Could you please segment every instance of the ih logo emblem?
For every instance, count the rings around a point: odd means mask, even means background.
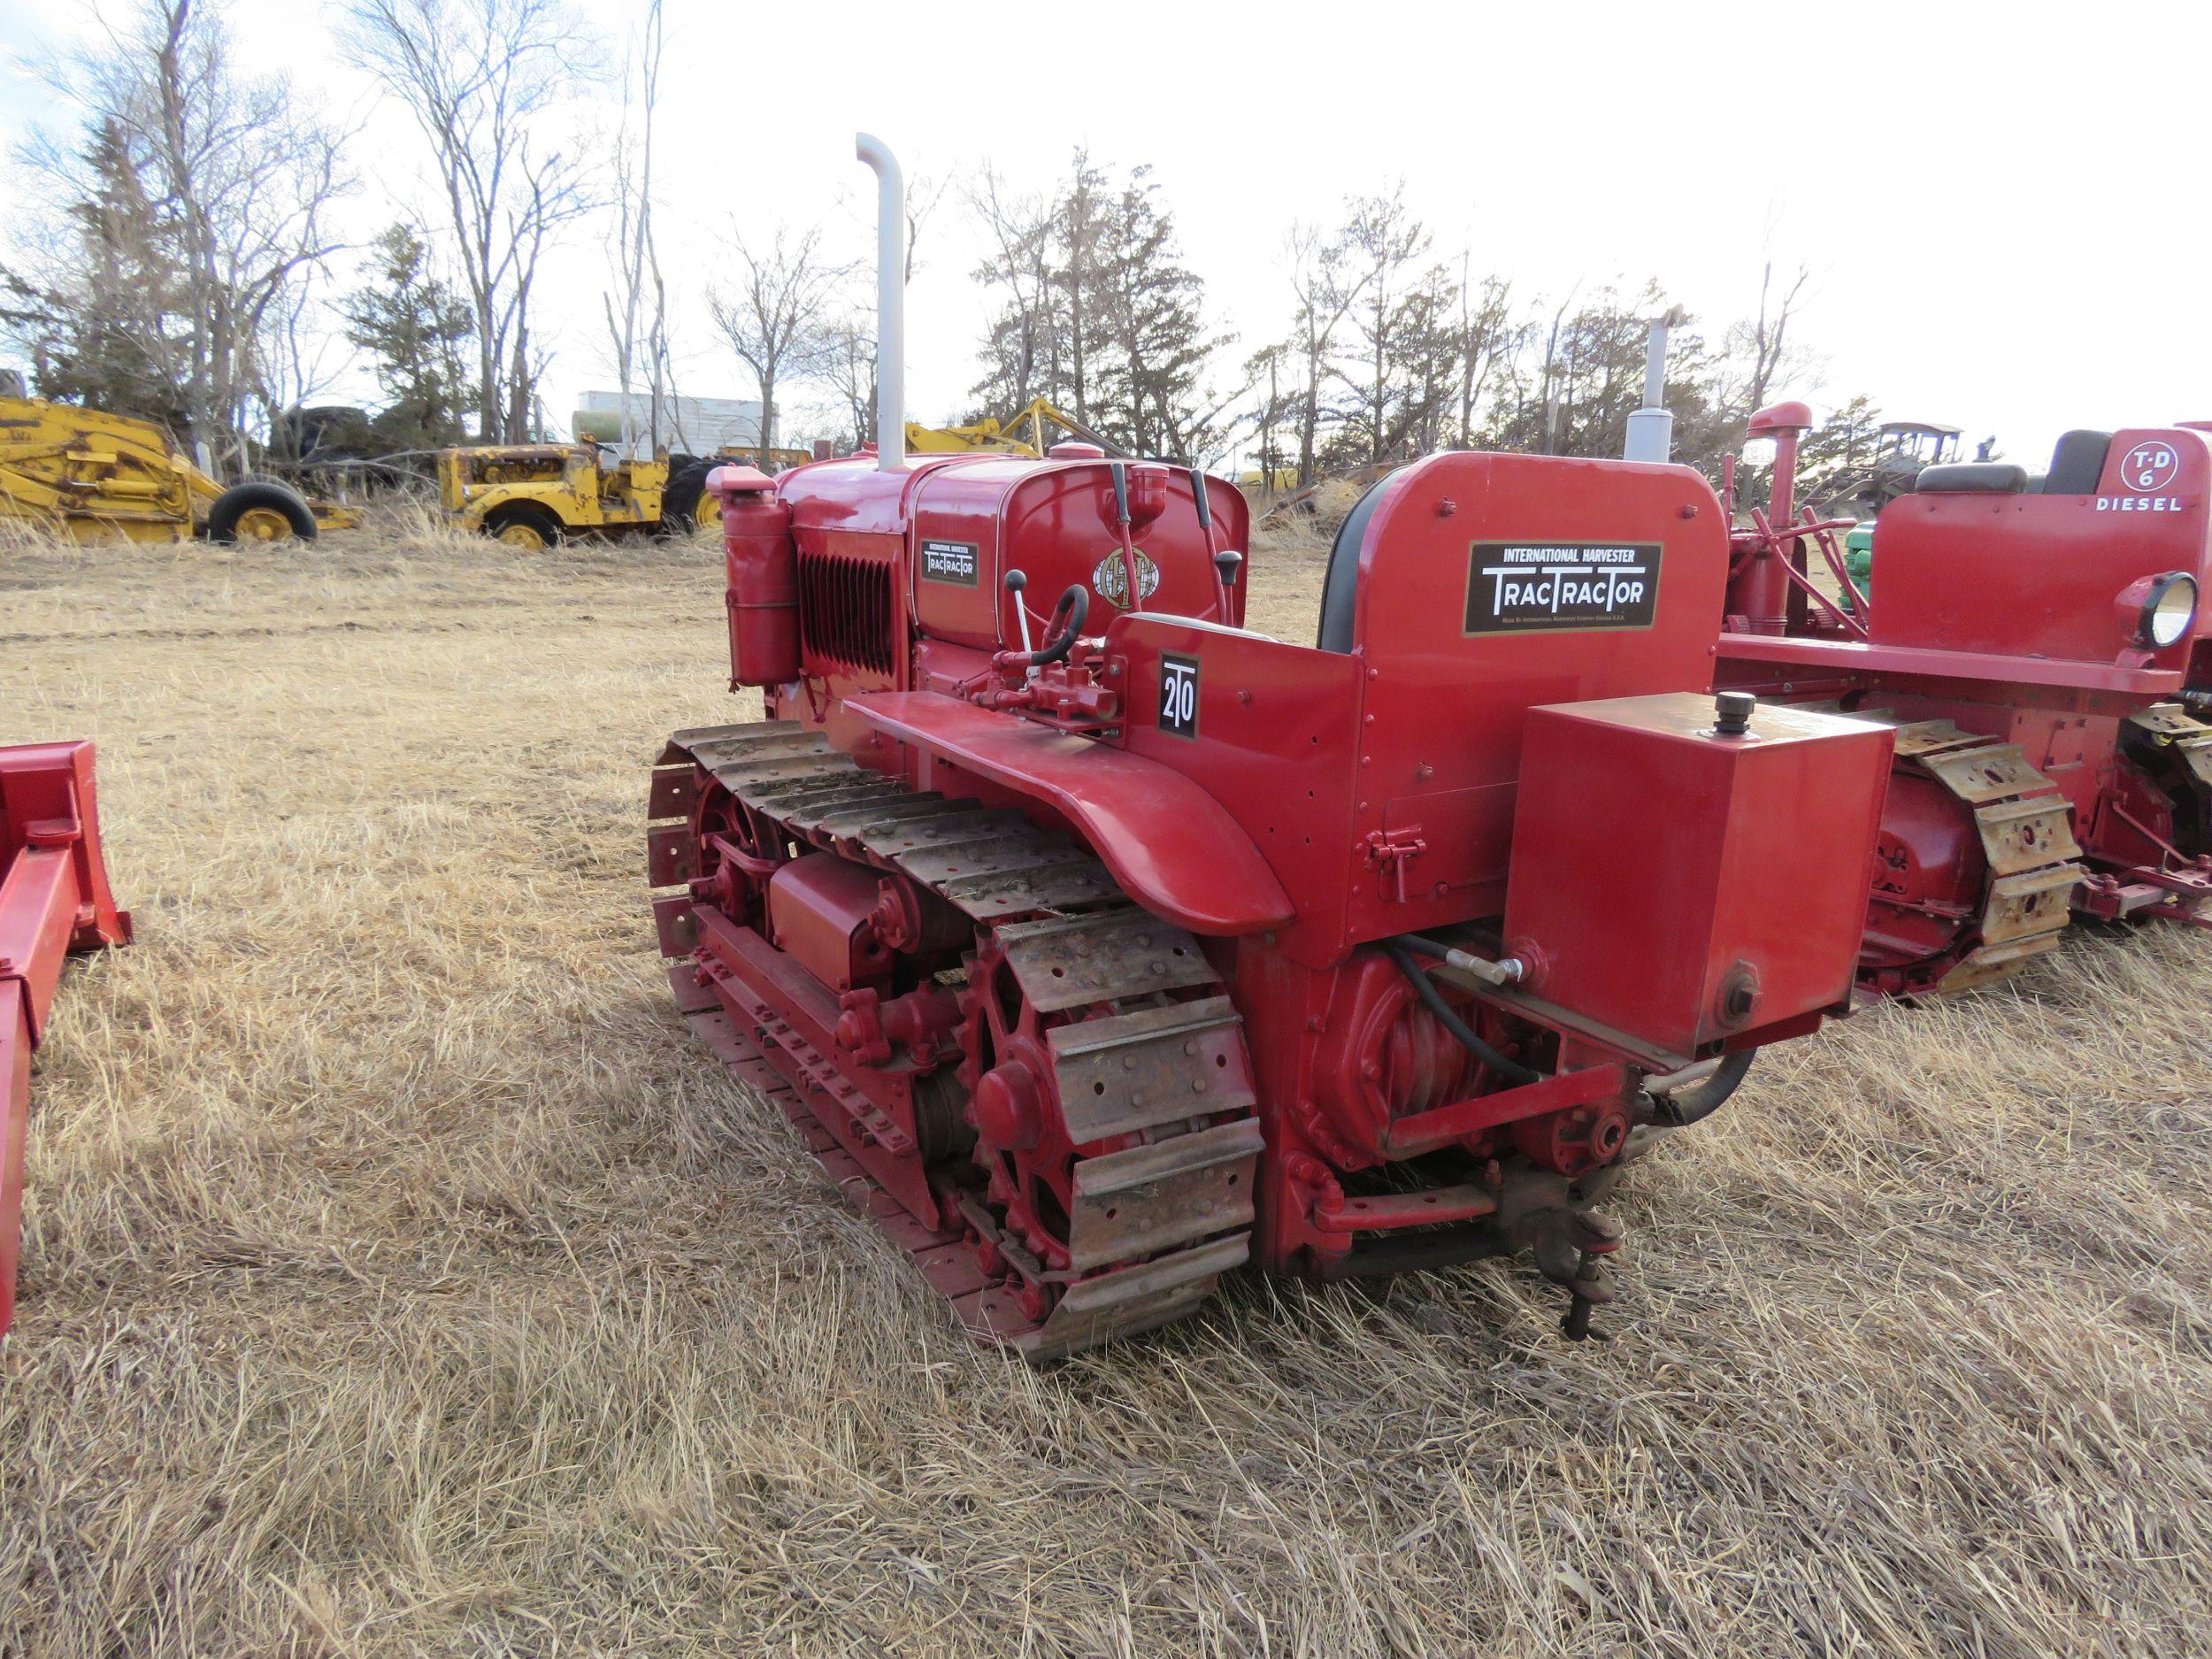
[[[1197,735],[1199,663],[1194,657],[1164,653],[1161,658],[1161,687],[1158,725],[1163,733],[1194,740]]]
[[[2121,467],[2122,481],[2128,489],[2139,494],[2150,494],[2162,490],[2172,480],[2178,470],[2179,457],[2177,450],[2167,442],[2154,441],[2137,444],[2124,458]]]

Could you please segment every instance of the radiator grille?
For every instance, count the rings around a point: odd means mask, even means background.
[[[894,669],[894,615],[893,566],[888,563],[846,555],[801,551],[798,563],[802,634],[805,657],[852,670],[889,674]]]

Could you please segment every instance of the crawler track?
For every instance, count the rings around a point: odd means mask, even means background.
[[[680,731],[659,759],[649,803],[649,872],[654,887],[681,889],[657,899],[654,910],[679,1009],[734,1071],[774,1099],[851,1201],[875,1217],[979,1339],[1009,1344],[1039,1363],[1160,1325],[1192,1311],[1249,1252],[1253,1176],[1262,1141],[1240,1021],[1194,939],[1129,902],[1103,865],[1070,836],[1039,829],[1018,813],[918,790],[862,766],[795,721]],[[967,1151],[964,1108],[894,1070],[868,1069],[835,1048],[836,998],[728,909],[728,876],[710,866],[702,809],[727,798],[761,844],[794,845],[902,872],[947,900],[976,925],[978,953],[1017,984],[1025,1037],[1049,1072],[1044,1092],[1075,1150],[1067,1181],[1033,1207],[1018,1194],[1018,1173]],[[1055,1262],[1033,1250],[1034,1208],[1053,1215]],[[964,1073],[972,1087],[978,1063],[973,1037]]]
[[[2070,895],[2086,873],[2070,826],[2068,802],[2016,746],[1964,732],[1948,720],[1935,719],[1896,726],[1897,769],[1933,780],[1970,814],[1986,859],[1987,872],[1973,933],[1977,942],[1929,988],[1942,994],[2007,978],[2059,941],[2070,920]],[[1878,884],[1873,897],[1878,909],[1885,898]]]

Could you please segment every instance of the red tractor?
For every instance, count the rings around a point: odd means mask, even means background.
[[[1488,454],[1439,455],[1375,486],[1337,537],[1315,647],[1244,628],[1245,503],[1224,480],[1064,443],[1041,458],[902,454],[896,164],[864,137],[882,182],[882,450],[765,476],[721,469],[733,685],[764,688],[766,720],[677,733],[652,780],[649,854],[658,933],[681,1010],[739,1072],[767,1087],[826,1167],[909,1252],[973,1332],[1041,1360],[1177,1318],[1243,1263],[1325,1281],[1525,1250],[1571,1294],[1567,1332],[1582,1334],[1621,1230],[1593,1207],[1652,1132],[1702,1118],[1733,1090],[1760,1045],[1807,1033],[1847,1005],[1892,741],[1884,726],[1709,694],[1712,629],[1729,567],[1727,521],[1711,489],[1688,468]]]
[[[2002,462],[1931,466],[1878,518],[1871,600],[1851,579],[1833,538],[1842,523],[1818,520],[1793,503],[1797,439],[1812,422],[1805,404],[1786,402],[1753,416],[1749,434],[1777,444],[1771,502],[1734,532],[1717,684],[1894,726],[1897,759],[1876,858],[1860,979],[1868,992],[1893,995],[1956,989],[2008,975],[2056,942],[2072,915],[2160,917],[2206,926],[2212,904],[2212,728],[2195,718],[2187,687],[2212,680],[2212,631],[2198,604],[2212,558],[2212,454],[2200,433],[2181,428],[2067,433],[2043,476]],[[1809,568],[1816,549],[1825,565],[1832,595]]]

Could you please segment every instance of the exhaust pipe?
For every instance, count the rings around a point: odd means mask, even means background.
[[[879,471],[905,471],[903,390],[903,300],[905,222],[902,174],[895,156],[882,140],[865,133],[856,134],[856,156],[877,173],[879,211],[878,242],[877,445]]]
[[[1678,308],[1652,320],[1647,342],[1644,404],[1629,414],[1623,459],[1630,461],[1664,464],[1671,460],[1673,418],[1663,403],[1664,368],[1670,328],[1684,319]]]

